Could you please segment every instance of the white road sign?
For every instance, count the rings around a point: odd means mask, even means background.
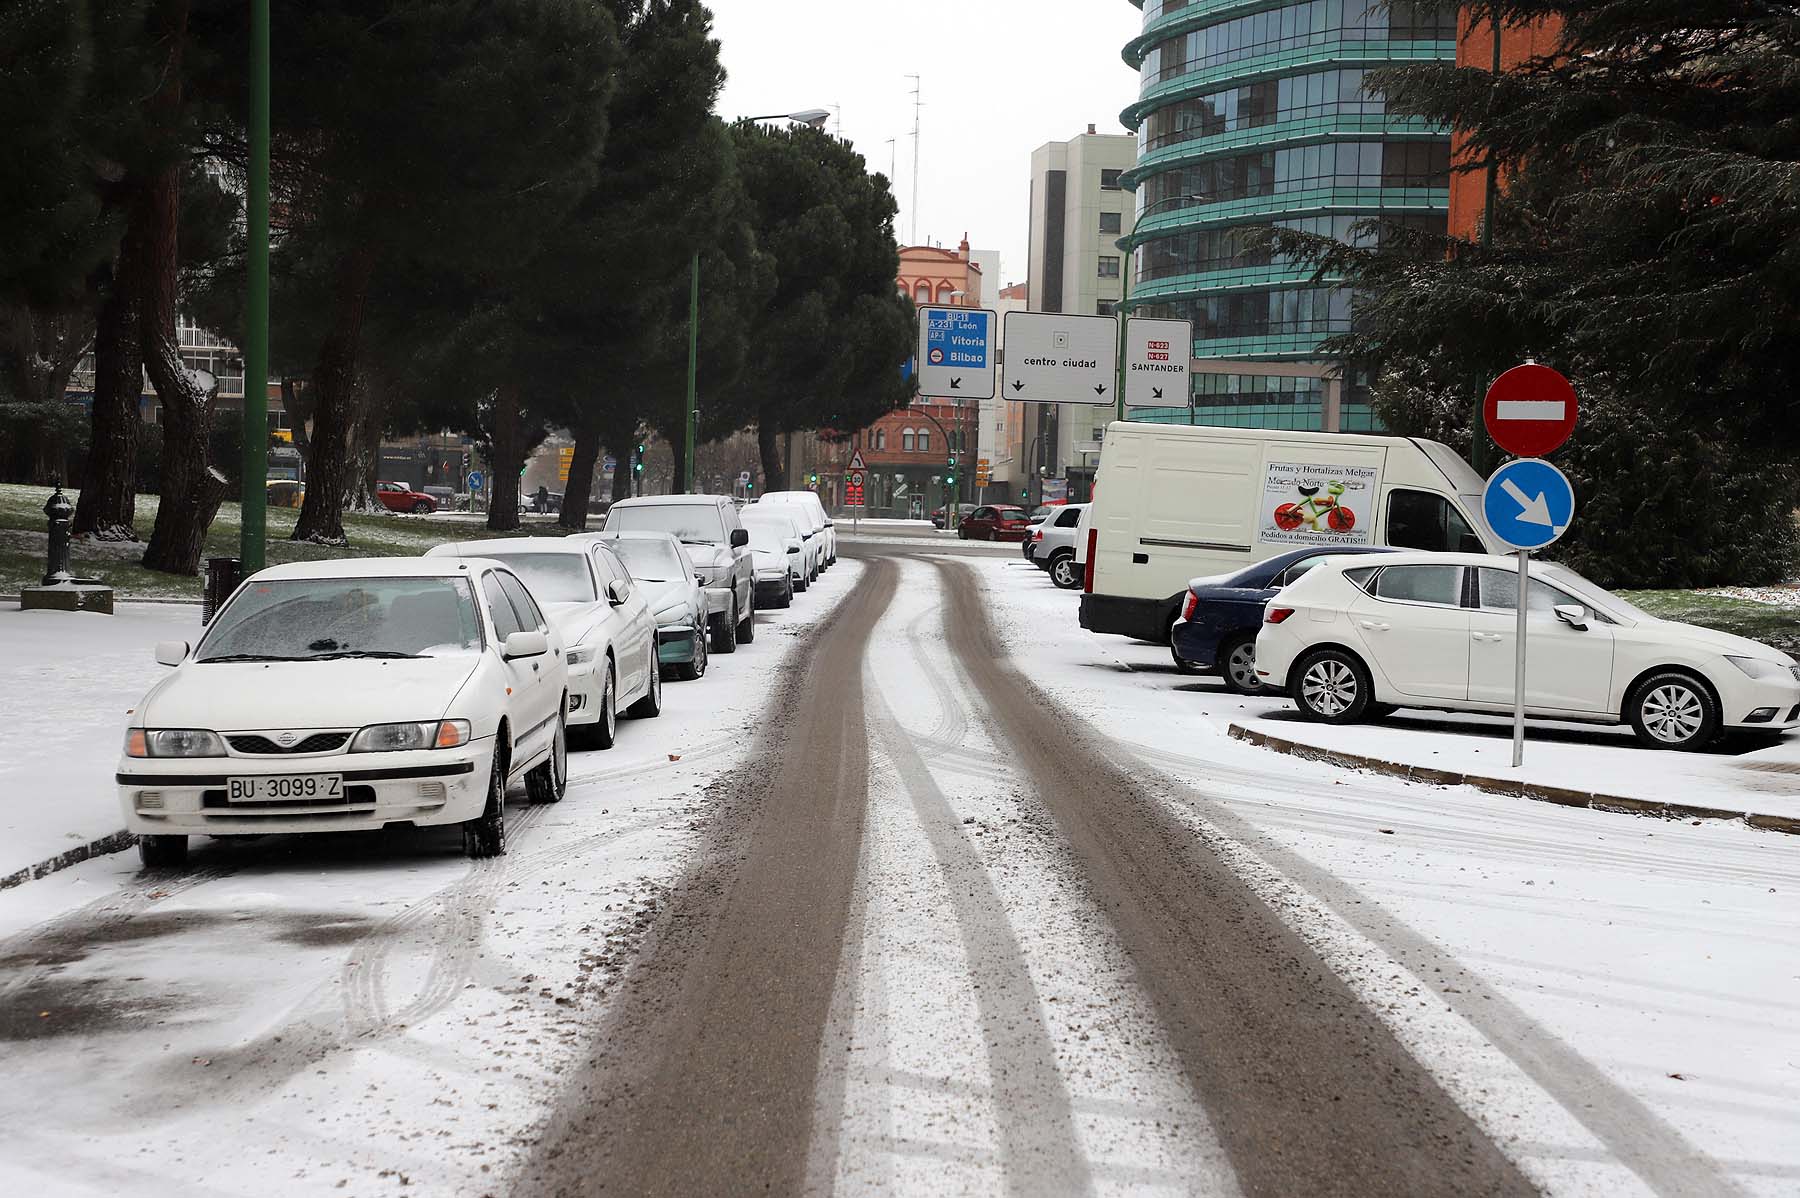
[[[926,306],[919,309],[919,330],[918,377],[921,396],[930,397],[988,399],[994,398],[998,356],[995,345],[996,313],[990,310]]]
[[[1117,318],[1013,311],[1006,314],[1004,380],[1001,396],[1010,401],[1111,406],[1117,401]]]
[[[1128,407],[1188,407],[1190,403],[1190,371],[1192,336],[1191,321],[1132,317],[1128,320],[1126,332],[1126,357],[1125,402]]]

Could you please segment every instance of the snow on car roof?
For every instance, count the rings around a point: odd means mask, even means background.
[[[347,558],[291,563],[269,567],[251,577],[258,580],[414,577],[439,577],[460,575],[469,561],[483,559],[439,557],[381,557]]]
[[[699,505],[715,505],[721,502],[730,502],[728,497],[704,494],[681,494],[677,495],[648,496],[636,497],[620,500],[612,504],[609,510],[618,508],[648,506]]]
[[[453,543],[437,546],[427,552],[428,557],[442,557],[480,558],[495,554],[534,553],[558,553],[581,554],[587,551],[581,542],[559,537],[512,537]]]

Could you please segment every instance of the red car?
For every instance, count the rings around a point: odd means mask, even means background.
[[[982,505],[975,508],[959,520],[958,537],[965,539],[1012,542],[1022,542],[1030,531],[1029,520],[1024,508],[1008,505]]]
[[[390,511],[415,514],[428,514],[437,511],[437,502],[431,495],[413,490],[405,484],[388,481],[379,481],[376,488],[376,498]]]

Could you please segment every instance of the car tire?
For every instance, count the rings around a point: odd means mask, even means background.
[[[1251,635],[1241,635],[1226,642],[1218,652],[1218,668],[1228,691],[1241,695],[1255,695],[1263,693],[1265,689],[1255,673],[1255,637]]]
[[[703,677],[707,669],[708,636],[703,633],[696,638],[692,660],[672,667],[674,676],[677,680],[688,681],[696,681]]]
[[[432,514],[435,510],[435,505],[428,501],[418,501],[413,506],[411,510],[413,514],[418,515]]]
[[[628,713],[632,718],[641,719],[655,718],[660,715],[662,710],[662,691],[661,674],[656,662],[656,651],[653,645],[651,652],[648,692],[628,709]]]
[[[1051,558],[1048,567],[1048,572],[1053,583],[1058,589],[1078,589],[1083,583],[1082,573],[1076,566],[1073,551],[1058,553]]]
[[[181,834],[146,834],[137,836],[141,864],[148,869],[178,869],[186,866],[189,837]]]
[[[737,631],[737,642],[744,644],[753,643],[755,636],[755,618],[756,610],[753,590],[749,608],[740,622]]]
[[[610,656],[607,660],[606,672],[602,693],[599,701],[600,715],[589,734],[589,741],[592,748],[600,750],[609,750],[616,744],[617,728],[617,705],[616,670]]]
[[[557,803],[565,796],[567,783],[567,739],[566,716],[559,715],[550,757],[526,775],[527,795],[533,803]]]
[[[793,591],[796,593],[803,593],[809,588],[812,575],[808,574],[793,584]]]
[[[734,596],[730,610],[721,620],[714,632],[711,649],[715,654],[730,654],[735,652],[737,643],[738,618],[736,601]]]
[[[461,824],[465,856],[474,859],[492,858],[502,855],[506,852],[504,802],[506,787],[506,760],[504,746],[497,746],[491,766],[486,798],[481,814]]]
[[[1306,654],[1294,668],[1291,694],[1302,716],[1311,721],[1339,725],[1357,723],[1365,718],[1373,701],[1371,676],[1361,660],[1344,649],[1326,648]]]
[[[1719,706],[1709,687],[1692,674],[1677,670],[1663,670],[1645,678],[1632,692],[1626,704],[1626,714],[1640,744],[1651,749],[1693,751],[1704,749],[1718,736],[1721,725]]]

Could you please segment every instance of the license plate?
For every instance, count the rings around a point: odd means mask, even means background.
[[[305,802],[340,801],[343,797],[343,779],[341,775],[271,775],[228,778],[228,802],[278,801]]]

